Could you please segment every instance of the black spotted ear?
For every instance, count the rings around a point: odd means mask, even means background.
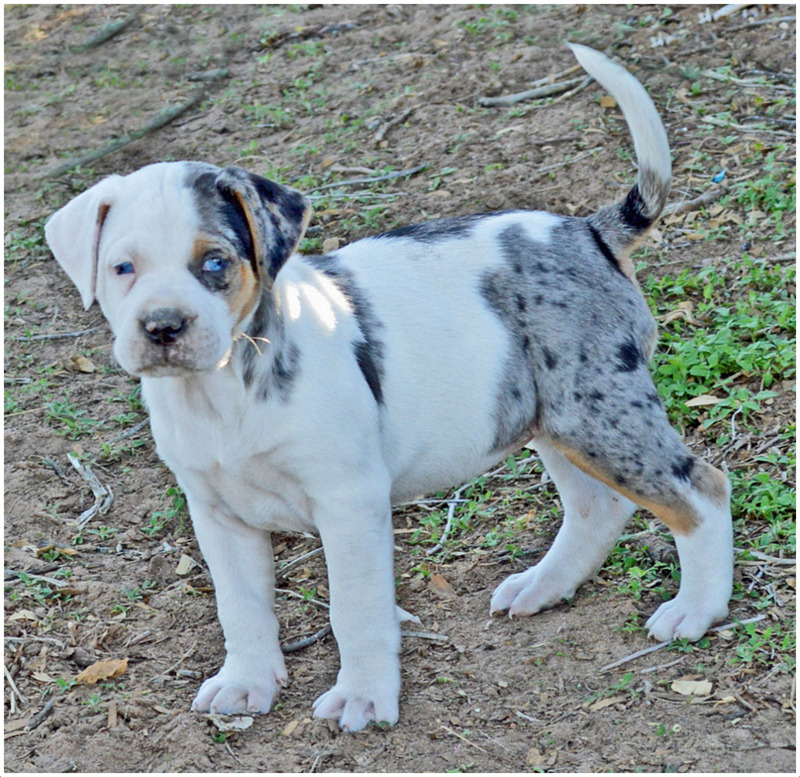
[[[236,167],[230,167],[223,170],[216,179],[217,186],[226,197],[233,197],[245,216],[252,239],[256,267],[261,284],[268,288],[273,284],[278,272],[296,248],[306,230],[311,214],[310,201],[301,193]]]

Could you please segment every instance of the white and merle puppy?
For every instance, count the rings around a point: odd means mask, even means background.
[[[492,595],[491,612],[530,615],[570,597],[599,568],[638,504],[656,514],[674,533],[683,574],[679,592],[647,621],[651,635],[659,639],[697,639],[728,610],[733,564],[729,485],[723,473],[693,456],[670,426],[647,368],[657,329],[634,277],[629,253],[660,213],[668,194],[671,169],[666,133],[651,101],[634,77],[591,48],[572,46],[579,61],[616,99],[629,123],[639,164],[638,181],[624,199],[585,219],[518,211],[455,218],[411,226],[357,242],[321,258],[294,254],[309,219],[308,201],[299,193],[239,169],[189,162],[154,164],[129,175],[108,177],[61,208],[46,224],[47,241],[88,307],[97,298],[115,336],[114,355],[125,370],[140,378],[159,454],[174,472],[186,496],[199,543],[213,578],[227,654],[221,670],[201,686],[192,708],[210,712],[267,711],[287,678],[273,607],[274,568],[270,531],[318,531],[327,558],[332,624],[342,663],[335,685],[314,703],[315,716],[337,719],[346,731],[398,718],[400,633],[394,593],[391,503],[462,483],[532,439],[561,496],[565,518],[553,546],[540,563],[505,580]]]

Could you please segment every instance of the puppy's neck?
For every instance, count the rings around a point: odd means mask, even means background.
[[[285,328],[280,301],[273,288],[262,290],[260,298],[253,311],[242,324],[234,339],[231,356],[231,367],[247,389],[257,386],[264,392],[274,372],[275,361],[282,358],[287,346]]]

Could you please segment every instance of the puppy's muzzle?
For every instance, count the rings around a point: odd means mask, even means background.
[[[195,317],[177,309],[171,308],[162,308],[150,312],[140,320],[141,326],[145,335],[149,341],[158,346],[167,346],[175,344],[185,333],[190,326]]]

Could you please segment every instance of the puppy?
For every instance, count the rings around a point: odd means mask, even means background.
[[[274,608],[271,531],[318,531],[327,559],[333,630],[342,662],[335,685],[314,703],[314,713],[354,732],[372,721],[398,721],[400,631],[394,597],[391,504],[466,481],[531,439],[559,491],[566,514],[553,546],[540,563],[505,580],[493,593],[490,611],[532,615],[567,598],[600,567],[638,504],[656,514],[674,533],[682,570],[679,592],[646,623],[655,639],[697,638],[726,613],[732,584],[732,536],[728,482],[722,473],[693,456],[670,426],[647,369],[657,330],[634,277],[629,252],[660,214],[668,194],[671,168],[666,134],[652,102],[634,77],[599,53],[578,45],[571,47],[583,67],[613,95],[628,121],[639,164],[638,180],[625,198],[584,219],[521,211],[468,216],[414,225],[359,241],[321,258],[294,253],[310,218],[308,200],[291,189],[240,170],[193,162],[154,164],[124,177],[110,176],[74,199],[50,218],[45,233],[53,254],[77,287],[87,309],[97,299],[115,335],[114,353],[122,368],[140,378],[159,455],[172,469],[187,498],[196,534],[213,578],[227,654],[220,672],[203,683],[192,707],[201,712],[267,712],[287,679]]]

